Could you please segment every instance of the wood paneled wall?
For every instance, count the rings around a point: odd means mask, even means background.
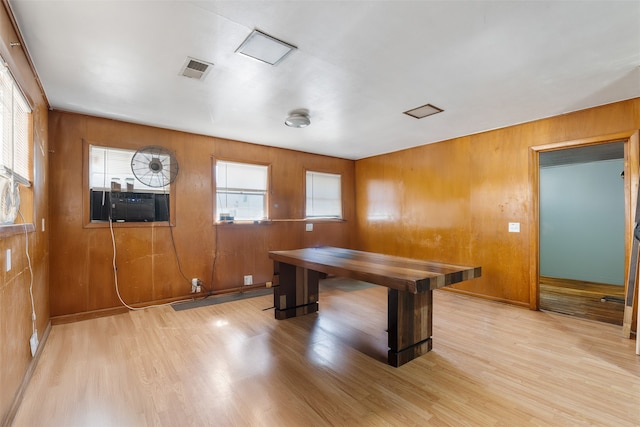
[[[530,307],[530,257],[531,193],[529,163],[530,147],[615,133],[640,128],[640,100],[636,99],[543,120],[364,159],[357,162],[143,126],[63,112],[50,112],[51,166],[50,176],[52,237],[51,274],[51,312],[55,316],[89,312],[119,306],[113,282],[109,228],[87,226],[83,167],[82,140],[101,145],[135,149],[148,144],[163,145],[174,151],[180,162],[180,174],[175,184],[176,213],[174,235],[184,275],[203,279],[206,288],[218,292],[241,287],[244,274],[253,274],[255,284],[271,280],[272,266],[266,251],[325,244],[461,264],[483,265],[483,278],[455,286],[459,291]],[[135,304],[187,296],[190,286],[180,274],[167,227],[144,225],[133,227],[115,225],[120,290],[125,302]],[[262,225],[213,225],[212,165],[215,158],[272,164],[271,224]],[[304,197],[303,176],[305,168],[342,174],[346,222],[316,223],[313,233],[304,232]],[[507,233],[508,222],[520,222],[520,233]]]
[[[204,289],[218,292],[243,287],[243,275],[253,275],[253,282],[258,285],[272,280],[273,264],[268,257],[268,251],[319,245],[351,247],[355,228],[355,165],[353,161],[185,133],[63,112],[52,111],[49,118],[50,137],[52,149],[50,161],[51,265],[51,316],[61,316],[107,309],[120,306],[115,290],[112,263],[112,244],[108,224],[88,224],[86,199],[88,193],[83,146],[89,143],[103,146],[136,149],[148,145],[160,145],[174,152],[180,167],[174,186],[175,211],[173,233],[178,256],[185,277],[202,279]],[[120,294],[127,304],[140,304],[188,296],[192,285],[180,273],[173,247],[169,228],[165,225],[139,224],[114,224]],[[270,224],[214,224],[213,164],[215,158],[271,165]],[[306,169],[342,174],[344,221],[315,222],[313,232],[305,232],[304,209],[305,197],[304,174]]]
[[[469,265],[481,265],[483,270],[481,278],[455,285],[458,290],[488,298],[526,306],[531,306],[530,284],[531,212],[532,195],[529,166],[530,147],[630,131],[640,128],[640,98],[483,133],[464,137],[356,161],[356,203],[357,217],[356,248],[364,250]],[[508,222],[520,222],[520,233],[508,233]]]
[[[20,42],[5,7],[0,5],[0,53],[21,88],[33,110],[33,144],[32,148],[33,166],[33,185],[29,188],[20,187],[21,201],[20,209],[28,226],[28,247],[33,273],[33,290],[38,334],[41,341],[49,323],[49,282],[48,271],[49,260],[48,239],[49,231],[42,231],[41,223],[44,219],[45,230],[50,226],[47,210],[48,202],[48,193],[46,184],[48,149],[47,125],[48,109],[35,76],[20,45],[11,46],[11,43]],[[32,332],[31,300],[29,291],[31,279],[26,252],[26,241],[24,225],[0,226],[0,425],[4,425],[23,381],[32,361],[29,342]],[[11,271],[5,271],[7,249],[11,250]],[[17,222],[22,222],[19,216]]]

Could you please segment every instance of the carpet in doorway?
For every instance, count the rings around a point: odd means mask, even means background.
[[[217,296],[210,296],[210,297],[192,301],[172,304],[174,311],[180,311],[195,308],[218,304],[235,301],[256,297],[268,295],[272,295],[274,290],[266,288],[268,289],[262,289],[249,291],[240,293],[236,293]]]

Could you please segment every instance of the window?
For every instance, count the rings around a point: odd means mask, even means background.
[[[89,152],[90,221],[107,221],[111,219],[117,222],[143,222],[168,221],[170,216],[170,184],[163,187],[153,187],[146,185],[137,179],[132,171],[131,162],[136,150],[131,150],[90,145]],[[163,163],[166,167],[168,159],[163,159]]]
[[[261,220],[268,218],[267,205],[268,175],[268,166],[224,161],[217,161],[215,168],[216,190],[216,218],[222,221],[238,220],[243,221]]]
[[[0,174],[3,178],[0,182],[2,196],[0,212],[0,224],[12,224],[15,220],[18,213],[19,205],[18,184],[29,186],[31,177],[30,171],[31,121],[31,110],[9,70],[4,66],[0,66],[0,136],[2,140],[2,148],[0,152]],[[0,57],[0,61],[4,62]]]
[[[342,218],[341,187],[341,175],[335,174],[307,171],[306,174],[306,218]]]
[[[90,145],[89,182],[90,189],[97,190],[109,190],[145,192],[165,193],[169,191],[169,185],[162,187],[154,187],[148,186],[136,179],[132,171],[131,162],[136,151],[132,150]]]

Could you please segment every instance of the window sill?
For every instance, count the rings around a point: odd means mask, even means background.
[[[24,234],[26,227],[26,232],[30,233],[35,231],[35,226],[31,223],[27,223],[25,228],[25,224],[14,224],[0,225],[0,238],[14,235],[19,234]]]
[[[248,220],[215,221],[214,222],[214,226],[236,226],[259,225],[273,225],[274,223],[289,222],[319,223],[341,223],[346,222],[346,219],[340,218],[305,218],[301,219],[280,219],[258,220],[254,221]]]
[[[161,227],[166,227],[170,226],[174,227],[176,225],[173,223],[170,225],[167,221],[145,222],[121,222],[115,221],[112,223],[114,228],[138,228]],[[96,221],[85,224],[83,228],[109,228],[109,221]]]
[[[248,220],[231,220],[227,221],[215,221],[214,224],[216,226],[234,226],[241,225],[239,226],[245,225],[243,226],[252,225],[250,226],[259,225],[270,225],[274,222],[270,220],[254,220],[256,221]]]

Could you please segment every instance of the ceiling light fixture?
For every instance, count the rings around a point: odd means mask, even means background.
[[[310,120],[307,112],[303,111],[295,111],[291,112],[284,122],[286,126],[296,128],[304,128],[310,124]]]
[[[435,114],[439,113],[444,111],[444,110],[434,106],[430,104],[425,104],[425,105],[403,112],[412,117],[419,119]]]
[[[292,52],[297,49],[296,47],[266,34],[258,30],[254,30],[235,51],[238,53],[250,57],[274,66],[279,63]]]

